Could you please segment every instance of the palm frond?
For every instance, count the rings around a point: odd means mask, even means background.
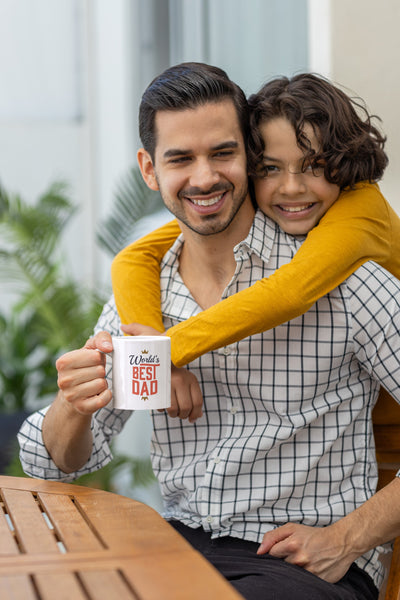
[[[52,185],[38,200],[35,204],[26,203],[19,195],[8,196],[4,189],[0,187],[0,225],[2,249],[6,249],[10,253],[16,252],[18,249],[27,247],[46,258],[50,256],[60,235],[66,224],[76,210],[66,196],[67,188],[63,183]]]
[[[109,252],[113,256],[117,253],[133,239],[135,238],[135,230],[143,217],[149,215],[162,209],[164,205],[159,192],[151,191],[144,182],[138,167],[132,167],[121,181],[117,188],[113,205],[111,212],[100,224],[97,231],[97,237],[99,241]]]

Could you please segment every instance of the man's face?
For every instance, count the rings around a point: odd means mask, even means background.
[[[248,195],[247,164],[245,146],[234,104],[229,100],[210,103],[195,108],[176,111],[159,111],[156,115],[156,144],[154,164],[147,154],[147,166],[140,165],[146,181],[153,189],[159,189],[166,207],[185,225],[192,230],[202,235],[212,235],[225,230],[232,222],[245,200],[251,205]],[[154,178],[154,185],[150,184],[144,173],[147,168],[147,175]]]
[[[262,211],[279,225],[286,232],[293,235],[305,235],[315,226],[330,207],[338,198],[340,191],[339,186],[328,182],[324,177],[323,168],[314,170],[310,166],[302,173],[304,154],[297,144],[295,133],[291,124],[287,119],[279,117],[260,125],[265,146],[263,166],[267,176],[253,179],[257,202]],[[306,124],[303,131],[310,141],[314,150],[318,151],[318,142],[311,125]]]

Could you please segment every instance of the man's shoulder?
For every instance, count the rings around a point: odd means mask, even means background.
[[[167,251],[163,257],[160,264],[161,270],[165,269],[174,268],[179,261],[179,257],[183,246],[184,240],[182,232],[176,239],[172,245]]]
[[[94,333],[101,331],[108,331],[112,335],[121,335],[120,330],[120,320],[116,306],[114,296],[111,296],[109,300],[104,305],[102,311],[95,327]]]
[[[383,267],[374,261],[367,261],[356,270],[345,282],[351,292],[383,299],[395,296],[399,297],[400,289],[400,282],[396,277]]]

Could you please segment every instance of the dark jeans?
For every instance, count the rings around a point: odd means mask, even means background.
[[[332,584],[325,581],[300,567],[288,563],[282,560],[268,555],[257,556],[256,552],[259,544],[231,537],[224,537],[212,540],[210,535],[201,528],[195,529],[188,527],[177,521],[170,521],[171,525],[220,572],[243,597],[248,600],[378,600],[378,591],[369,575],[357,566],[353,564],[347,573],[338,583]]]

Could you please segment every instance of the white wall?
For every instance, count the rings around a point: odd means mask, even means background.
[[[332,21],[331,50],[332,63],[331,72],[334,79],[355,92],[365,100],[370,110],[382,118],[382,127],[388,138],[387,147],[390,162],[381,186],[384,193],[396,211],[400,214],[400,120],[399,116],[400,98],[400,38],[399,34],[400,24],[400,2],[396,0],[382,0],[378,3],[374,0],[332,0],[330,9]]]
[[[7,190],[20,193],[25,200],[32,201],[57,178],[69,183],[71,199],[79,206],[79,216],[74,219],[65,239],[65,247],[73,274],[90,286],[97,282],[110,289],[109,258],[96,247],[95,236],[96,224],[108,211],[117,182],[134,160],[136,148],[136,113],[134,105],[135,74],[133,45],[136,38],[134,31],[139,25],[135,13],[139,3],[135,0],[58,0],[0,0],[0,73],[2,84],[0,99],[0,180]]]
[[[86,56],[84,51],[86,23],[85,3],[78,0],[59,0],[56,4],[50,0],[39,0],[35,2],[28,0],[0,0],[0,71],[3,91],[0,97],[0,180],[8,191],[20,193],[26,201],[32,201],[56,179],[61,179],[70,183],[72,199],[78,203],[90,193],[90,187],[86,175],[90,170],[87,99],[84,86],[84,75],[87,70]],[[83,203],[82,217],[76,224],[77,231],[75,247],[76,256],[71,252],[71,265],[78,261],[73,260],[80,256],[81,276],[89,280],[94,267],[92,238],[85,225],[90,219],[90,204]]]

